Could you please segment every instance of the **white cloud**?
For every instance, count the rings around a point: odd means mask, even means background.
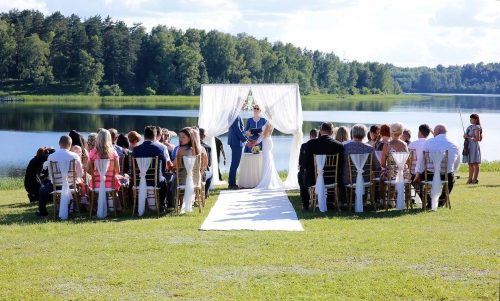
[[[1,0],[0,3],[0,11],[3,12],[8,12],[8,11],[13,9],[24,10],[38,10],[44,14],[48,14],[49,12],[46,1],[40,0],[42,1],[34,0],[19,0],[13,1]]]

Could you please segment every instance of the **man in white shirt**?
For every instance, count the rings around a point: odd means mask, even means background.
[[[416,165],[412,166],[411,173],[412,173],[412,177],[414,177],[416,172],[415,170],[417,164],[418,166],[418,160],[422,160],[422,150],[424,146],[431,131],[430,126],[426,124],[423,124],[419,126],[418,136],[418,140],[414,141],[410,143],[409,148],[411,150],[415,150],[415,152],[417,160],[414,164]]]
[[[435,137],[427,140],[423,146],[422,151],[431,152],[445,151],[448,150],[448,164],[447,168],[448,178],[448,187],[449,193],[451,193],[455,180],[454,173],[456,169],[456,162],[460,163],[459,148],[457,142],[449,138],[447,134],[448,131],[446,126],[442,124],[435,126],[434,133]],[[424,171],[424,164],[423,159],[424,158],[420,159],[420,155],[416,168],[416,174],[413,183],[420,183],[421,179],[421,175]],[[433,168],[427,168],[432,172],[434,171]]]
[[[79,155],[75,153],[70,151],[72,143],[72,139],[67,135],[62,135],[59,142],[60,149],[52,154],[48,156],[47,162],[51,162],[70,161],[75,159],[75,164],[76,174],[79,179],[83,176],[83,170],[81,160]],[[46,185],[40,188],[39,193],[39,197],[38,201],[39,209],[35,214],[38,216],[49,216],[46,207],[46,201],[49,196],[53,190],[53,185],[50,180]],[[72,174],[68,176],[68,183],[72,183],[73,179]],[[52,175],[49,167],[49,178],[52,179]],[[63,183],[55,183],[59,185]]]

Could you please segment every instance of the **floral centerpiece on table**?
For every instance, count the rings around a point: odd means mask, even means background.
[[[252,154],[260,154],[261,151],[260,146],[257,145],[253,147],[252,148],[251,150]]]

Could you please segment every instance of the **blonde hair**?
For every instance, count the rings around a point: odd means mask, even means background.
[[[405,129],[403,124],[399,122],[395,122],[391,124],[390,129],[391,133],[395,136],[401,136],[403,133]]]
[[[88,135],[87,144],[88,144],[88,148],[91,149],[95,148],[95,145],[97,137],[98,134],[94,132]]]
[[[102,129],[98,134],[96,141],[96,150],[98,153],[101,159],[106,159],[111,158],[114,148],[112,144],[111,135],[109,131],[105,129]]]

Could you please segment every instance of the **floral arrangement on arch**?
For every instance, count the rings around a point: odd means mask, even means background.
[[[251,150],[252,154],[260,154],[261,151],[260,146],[257,145],[253,147],[252,148]]]

